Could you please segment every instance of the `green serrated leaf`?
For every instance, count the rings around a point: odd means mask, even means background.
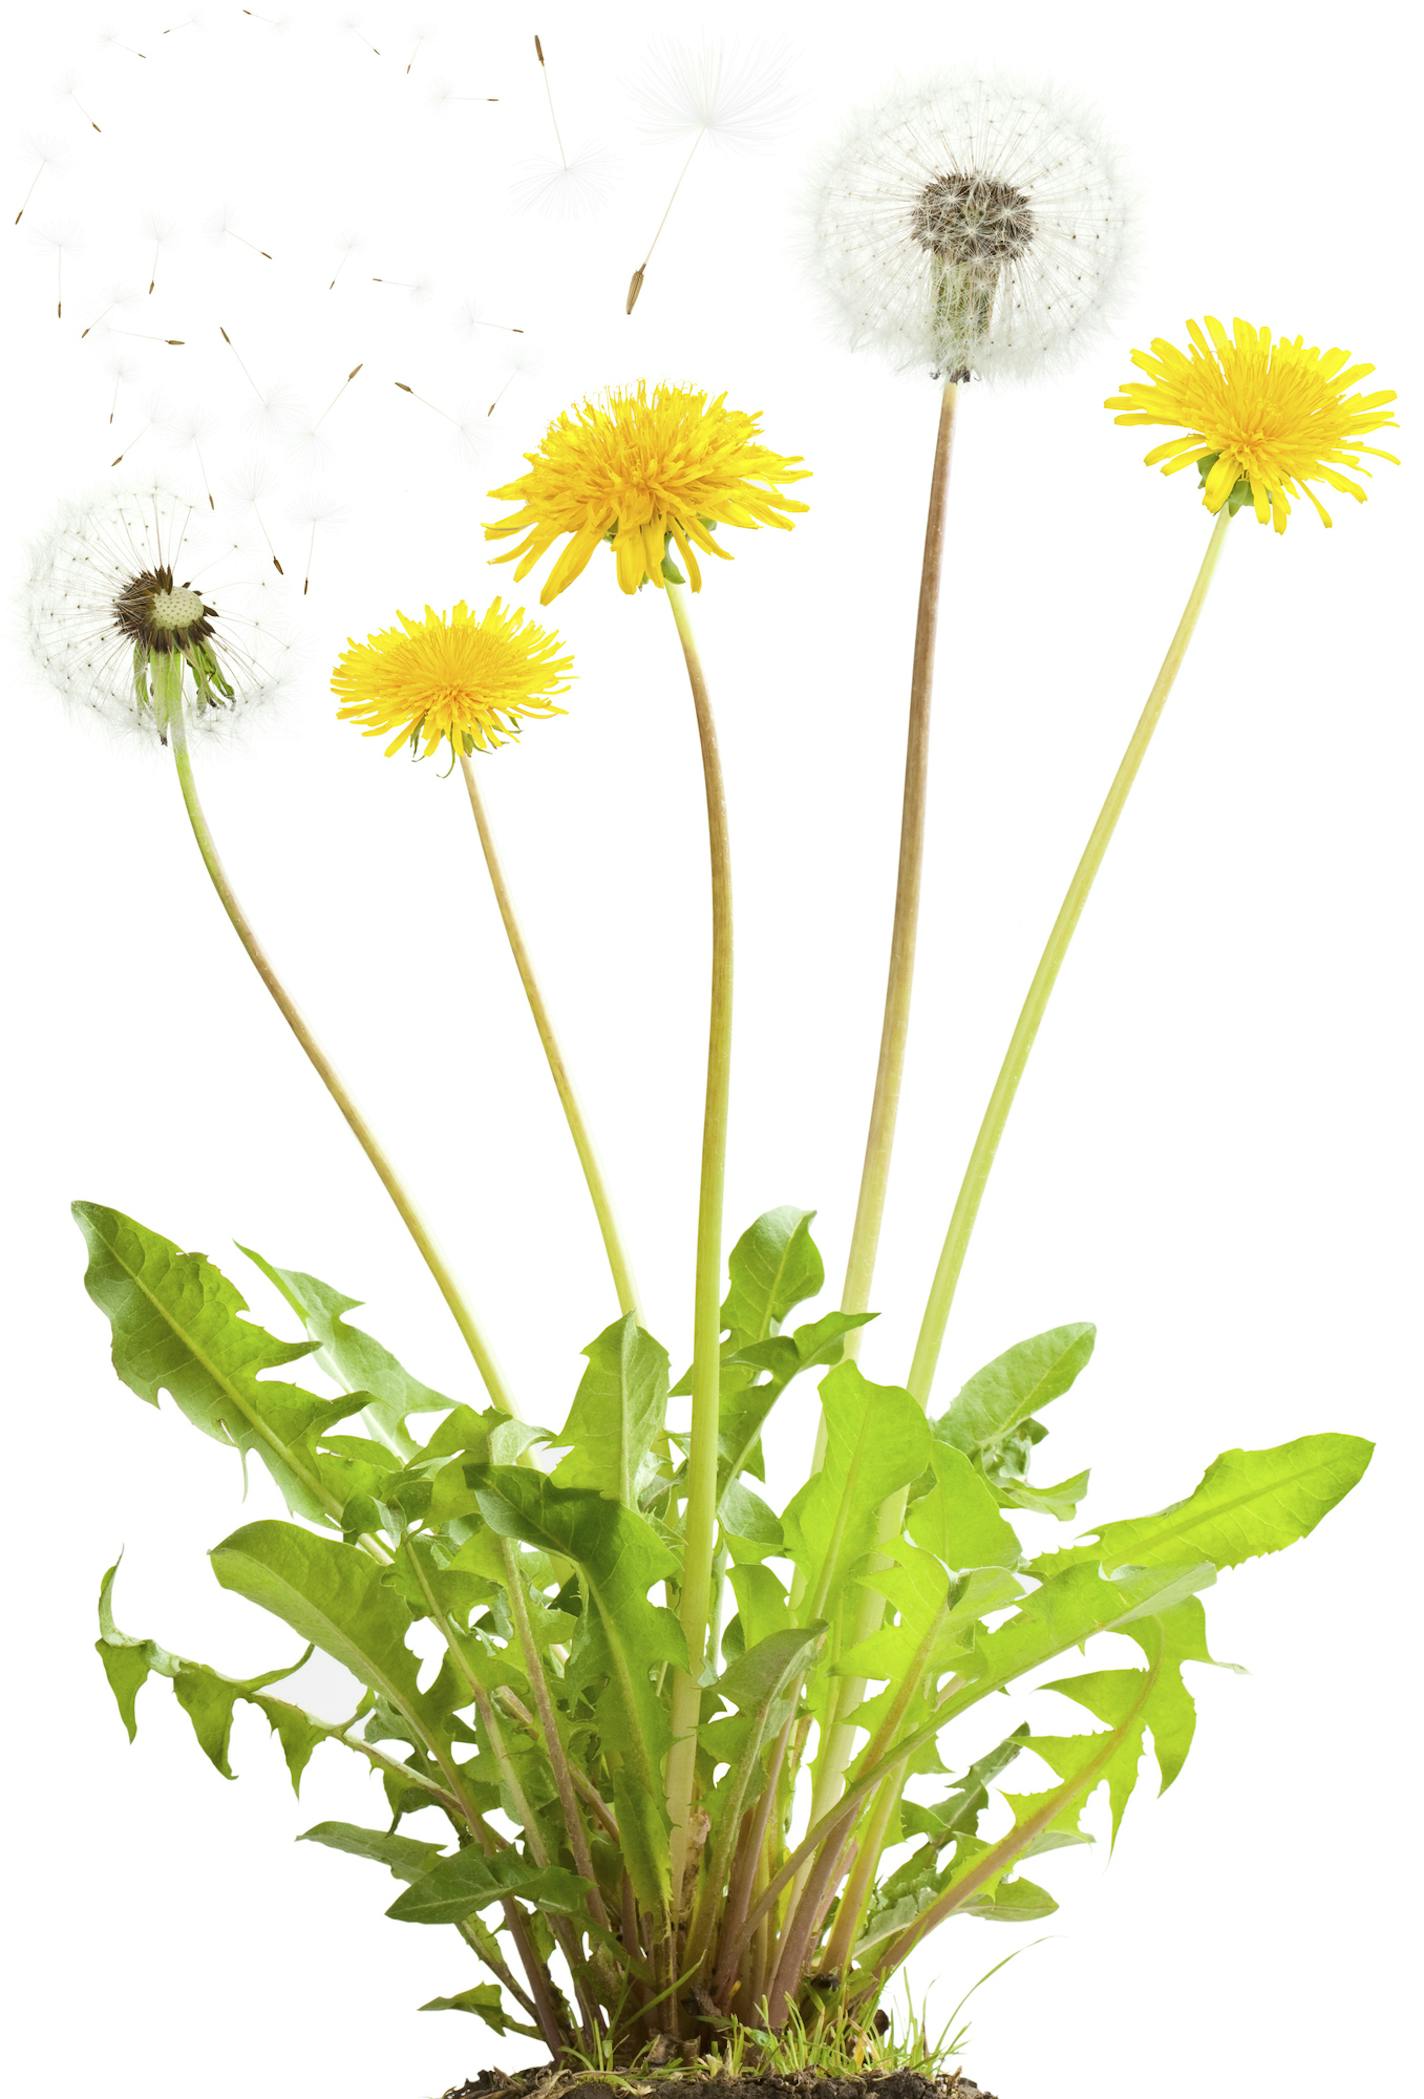
[[[447,2010],[473,2014],[498,2035],[513,2033],[541,2040],[540,2029],[514,2018],[505,2010],[501,1989],[496,1984],[479,1984],[453,1995],[433,1998],[418,2008],[424,2012]]]
[[[546,1909],[583,1920],[587,1913],[589,1885],[577,1875],[559,1868],[537,1866],[510,1850],[487,1857],[472,1845],[439,1860],[388,1907],[386,1914],[397,1921],[431,1924],[455,1924],[507,1897],[519,1896]]]
[[[1011,1348],[970,1378],[935,1426],[936,1437],[974,1458],[992,1449],[1043,1406],[1066,1393],[1092,1354],[1097,1331],[1092,1324],[1076,1323],[1049,1330]]]
[[[450,1409],[455,1402],[411,1375],[383,1345],[347,1321],[346,1315],[361,1305],[308,1273],[278,1267],[250,1248],[238,1248],[273,1283],[301,1321],[317,1348],[317,1361],[347,1393],[366,1395],[366,1412],[390,1446],[408,1458],[415,1447],[404,1426],[409,1415]]]
[[[880,1508],[890,1495],[913,1481],[928,1468],[931,1441],[928,1424],[914,1399],[901,1389],[870,1384],[853,1361],[834,1367],[822,1382],[821,1395],[828,1435],[824,1467],[798,1492],[784,1514],[783,1523],[789,1554],[805,1577],[810,1610],[817,1616],[833,1617],[852,1567],[874,1546]]]
[[[1036,1561],[1034,1570],[1046,1573],[1094,1560],[1108,1573],[1127,1567],[1157,1568],[1199,1559],[1222,1571],[1254,1557],[1284,1549],[1309,1534],[1360,1480],[1370,1461],[1374,1445],[1356,1436],[1326,1433],[1257,1451],[1231,1450],[1212,1462],[1193,1494],[1151,1516],[1107,1524],[1096,1532],[1096,1543],[1079,1545]]]
[[[663,1426],[669,1383],[669,1359],[666,1351],[629,1314],[612,1324],[583,1351],[588,1361],[564,1429],[555,1442],[570,1449],[553,1474],[561,1486],[587,1488],[634,1508],[639,1472]]]
[[[360,1549],[279,1521],[263,1521],[239,1529],[209,1555],[219,1583],[283,1619],[311,1643],[334,1658],[403,1716],[418,1734],[439,1723],[417,1683],[418,1660],[404,1642],[410,1622],[408,1610],[380,1567]]]
[[[817,1294],[824,1284],[824,1266],[809,1232],[815,1212],[784,1206],[764,1214],[736,1241],[728,1260],[730,1288],[721,1312],[722,1326],[741,1342],[760,1342],[775,1333],[793,1306]]]
[[[372,1830],[338,1821],[326,1821],[302,1832],[298,1840],[311,1842],[385,1866],[398,1879],[408,1884],[423,1879],[443,1855],[442,1845],[403,1836],[397,1832]]]
[[[111,1322],[114,1370],[132,1391],[154,1406],[165,1389],[193,1425],[219,1441],[261,1456],[294,1513],[319,1522],[339,1518],[341,1496],[325,1484],[315,1439],[365,1403],[363,1395],[330,1402],[267,1374],[312,1353],[312,1342],[283,1343],[243,1316],[247,1306],[237,1291],[203,1255],[187,1253],[118,1212],[90,1203],[72,1206],[90,1252],[85,1289]]]
[[[996,1496],[967,1455],[952,1444],[936,1441],[929,1452],[935,1483],[931,1491],[913,1502],[907,1515],[910,1539],[933,1554],[954,1572],[985,1566],[1015,1567],[1022,1556],[1020,1542],[1011,1525],[1001,1516]]]
[[[668,1834],[661,1769],[669,1743],[668,1711],[653,1688],[653,1676],[665,1663],[686,1667],[686,1654],[675,1618],[650,1602],[648,1590],[677,1571],[677,1559],[647,1522],[633,1511],[588,1490],[563,1489],[535,1471],[513,1467],[493,1467],[471,1471],[482,1513],[494,1531],[570,1560],[579,1570],[607,1667],[608,1692],[601,1709],[605,1750],[614,1774],[615,1803],[629,1871],[640,1900],[654,1910],[665,1904],[668,1892]]]
[[[95,1643],[131,1742],[136,1736],[136,1695],[152,1673],[170,1679],[178,1703],[188,1715],[201,1748],[222,1776],[232,1779],[228,1750],[235,1705],[242,1701],[256,1706],[279,1734],[295,1791],[315,1746],[334,1732],[296,1707],[266,1695],[272,1685],[293,1676],[310,1657],[310,1646],[295,1662],[247,1680],[230,1679],[207,1666],[168,1652],[152,1640],[135,1638],[120,1631],[115,1621],[111,1599],[119,1562],[103,1576],[99,1600],[100,1638]]]

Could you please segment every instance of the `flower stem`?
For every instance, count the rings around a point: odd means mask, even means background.
[[[594,1209],[621,1312],[639,1316],[636,1289],[598,1161],[517,920],[471,761],[461,752],[460,764],[487,868],[510,947],[564,1113]]]
[[[189,821],[207,873],[229,919],[257,973],[366,1154],[406,1226],[451,1311],[494,1404],[509,1415],[516,1411],[488,1348],[441,1253],[379,1143],[272,966],[236,896],[219,855],[194,781],[184,708],[181,703],[171,708],[169,730],[178,779]]]
[[[910,1018],[923,863],[931,708],[948,492],[959,385],[952,377],[943,385],[927,512],[912,664],[897,881],[880,1048],[859,1192],[841,1300],[843,1313],[868,1311],[892,1159]],[[818,1424],[812,1470],[820,1472],[826,1454],[826,1426],[823,1414]],[[862,1332],[855,1328],[844,1337],[844,1357],[856,1359]]]
[[[922,876],[931,706],[948,488],[959,386],[952,379],[943,386],[924,540],[911,684],[896,895],[879,1057],[859,1193],[841,1302],[844,1313],[868,1310],[892,1157],[909,1024]],[[854,1356],[858,1345],[858,1329],[846,1336],[845,1353]]]
[[[711,1613],[719,1454],[722,1222],[730,1077],[733,942],[730,858],[725,794],[711,705],[691,625],[684,585],[667,583],[666,592],[682,646],[695,707],[706,793],[712,889],[712,965],[709,1038],[696,1250],[691,1414],[680,1616],[688,1651],[688,1669],[675,1678],[671,1718],[672,1742],[667,1768],[674,1915],[681,1908],[695,1774],[701,1674]]]
[[[1230,514],[1225,508],[1219,513],[1182,616],[1061,906],[1019,1016],[981,1124],[960,1189],[929,1294],[907,1384],[923,1408],[927,1404],[961,1269],[999,1142],[1050,997],[1079,920],[1193,634],[1223,545]]]
[[[1195,627],[1223,542],[1228,513],[1220,513],[1182,617],[1064,900],[1012,1038],[964,1178],[925,1313],[907,1387],[923,1408],[927,1405],[953,1295],[988,1174],[1023,1070],[1071,938]],[[857,1732],[851,1716],[864,1695],[864,1680],[849,1676],[842,1679],[815,1772],[811,1822],[830,1812],[841,1795]],[[848,1642],[853,1646],[872,1636],[883,1620],[884,1600],[867,1587]],[[883,1544],[901,1536],[907,1496],[903,1491],[882,1507],[877,1535]]]

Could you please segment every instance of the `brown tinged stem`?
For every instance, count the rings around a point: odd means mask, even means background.
[[[840,1308],[847,1313],[865,1312],[869,1305],[894,1144],[909,1025],[922,882],[932,698],[948,494],[959,385],[950,378],[942,390],[922,559],[910,694],[896,893],[879,1055],[859,1193]],[[858,1347],[858,1330],[846,1336],[845,1352],[853,1356]]]
[[[560,1801],[566,1831],[577,1871],[589,1884],[588,1904],[594,1922],[607,1932],[612,1928],[595,1871],[587,1836],[543,1663],[535,1640],[515,1554],[507,1542],[506,1590],[516,1634],[528,1670],[544,1743]]]
[[[494,1405],[510,1415],[517,1413],[490,1351],[448,1265],[379,1142],[274,969],[237,898],[216,847],[195,783],[188,742],[186,710],[181,695],[171,709],[168,728],[184,805],[207,873],[228,917],[258,975],[378,1175],[453,1315]]]
[[[879,1053],[858,1196],[840,1307],[849,1314],[868,1311],[892,1161],[910,1019],[922,883],[932,699],[948,498],[960,381],[955,375],[942,386],[926,518],[913,651],[896,890]],[[819,1471],[825,1459],[826,1435],[824,1417],[818,1427],[813,1469]],[[844,1355],[853,1360],[861,1346],[858,1328],[845,1336]],[[826,1758],[818,1771],[818,1805],[826,1804]]]

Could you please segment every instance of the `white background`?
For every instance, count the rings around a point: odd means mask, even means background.
[[[454,782],[395,762],[333,721],[325,670],[343,642],[406,608],[488,597],[483,497],[569,399],[641,374],[693,379],[765,412],[768,441],[812,464],[811,513],[792,535],[741,535],[697,606],[729,771],[741,936],[729,1228],[777,1201],[817,1204],[832,1279],[844,1255],[877,1038],[933,386],[846,353],[825,326],[800,253],[798,201],[817,152],[864,97],[946,62],[1026,69],[1099,106],[1138,174],[1138,273],[1105,335],[1075,369],[1028,388],[968,389],[955,464],[917,1014],[868,1372],[899,1377],[966,1148],[1039,944],[1183,599],[1207,529],[1188,476],[1162,483],[1101,408],[1134,345],[1208,310],[1351,346],[1403,393],[1405,461],[1325,533],[1302,504],[1283,542],[1243,521],[1041,1037],[971,1250],[937,1399],[1013,1339],[1070,1317],[1100,1322],[1097,1360],[1053,1421],[1052,1476],[1094,1464],[1093,1515],[1136,1514],[1186,1490],[1217,1451],[1332,1426],[1380,1439],[1367,1482],[1306,1548],[1231,1576],[1210,1600],[1216,1652],[1253,1670],[1201,1681],[1199,1745],[1177,1791],[1135,1802],[1119,1850],[1055,1858],[1053,1934],[978,1998],[967,2067],[1004,2099],[1160,2099],[1399,2086],[1391,2065],[1414,2041],[1415,1610],[1419,1125],[1417,548],[1411,102],[1392,9],[1353,7],[1349,47],[1272,7],[1202,0],[1169,37],[1160,14],[1035,0],[973,20],[935,5],[720,7],[729,45],[783,35],[797,110],[761,153],[700,153],[630,322],[622,294],[679,164],[636,129],[646,10],[437,8],[424,43],[400,9],[371,4],[354,31],[305,5],[286,28],[177,0],[170,14],[73,5],[18,17],[7,34],[6,226],[36,168],[29,133],[61,146],[6,248],[6,574],[21,597],[27,538],[157,411],[133,470],[193,477],[175,422],[193,413],[223,521],[250,535],[254,488],[290,575],[303,573],[308,513],[323,508],[293,690],[233,750],[199,752],[214,825],[255,920],[448,1242],[529,1413],[560,1421],[584,1344],[610,1314],[595,1240]],[[389,1881],[291,1838],[320,1817],[380,1818],[376,1787],[323,1752],[296,1804],[261,1722],[239,1719],[230,1787],[205,1764],[164,1684],[150,1685],[131,1752],[90,1649],[98,1574],[124,1545],[120,1623],[238,1675],[286,1657],[290,1643],[213,1583],[202,1555],[241,1518],[232,1461],[113,1382],[67,1202],[107,1201],[237,1270],[236,1237],[365,1299],[368,1323],[429,1380],[470,1393],[458,1341],[363,1161],[262,995],[201,879],[166,762],[69,716],[28,669],[16,612],[4,665],[8,986],[6,1858],[18,1951],[17,2090],[99,2084],[116,2099],[422,2098],[518,2048],[414,2006],[471,1979],[456,1939],[384,1923]],[[706,964],[704,851],[692,721],[667,613],[596,564],[553,614],[582,672],[569,712],[481,770],[516,892],[629,1230],[653,1331],[686,1351]],[[577,218],[515,208],[509,187],[550,144],[531,32],[543,33],[566,132],[607,150],[606,185]],[[917,1976],[939,2015],[1014,1939],[974,1924],[943,1935]],[[185,340],[182,351],[81,331],[114,286],[139,290],[109,321]],[[805,1458],[811,1392],[788,1404],[781,1458]],[[358,358],[367,367],[312,446],[304,432]],[[222,323],[273,403],[265,420],[215,331]],[[475,444],[392,386],[399,377],[475,430]],[[213,230],[223,207],[272,262]],[[63,320],[55,314],[55,235],[66,240]],[[171,222],[151,299],[152,220]],[[524,338],[461,323],[465,301]]]

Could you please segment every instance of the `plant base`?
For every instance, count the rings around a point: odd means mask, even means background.
[[[904,2069],[867,2072],[856,2076],[833,2076],[810,2070],[737,2076],[730,2075],[639,2071],[607,2077],[578,2070],[561,2070],[547,2067],[509,2075],[489,2069],[444,2094],[444,2099],[629,2099],[629,2095],[657,2094],[657,2099],[994,2099],[973,2082],[959,2074],[931,2075]]]

